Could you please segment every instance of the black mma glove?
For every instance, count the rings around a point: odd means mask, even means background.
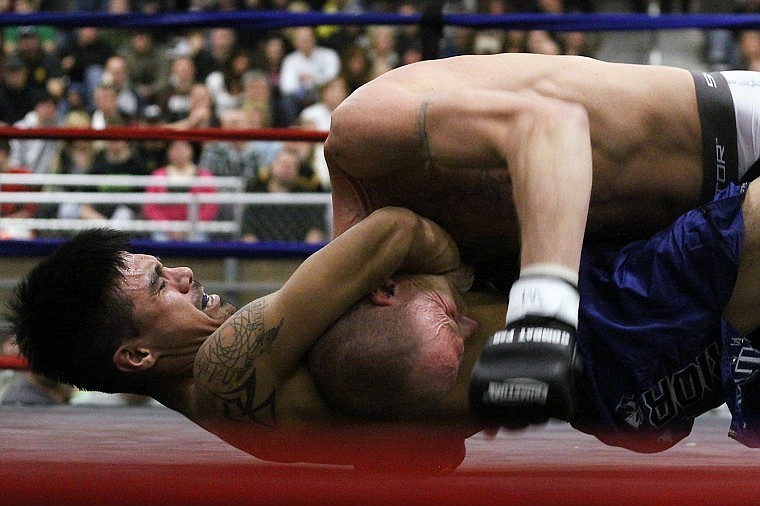
[[[550,417],[569,421],[573,418],[576,407],[575,380],[583,371],[575,340],[579,299],[578,290],[573,278],[552,266],[536,266],[525,270],[511,288],[506,329],[493,335],[483,349],[472,371],[469,388],[470,407],[476,417],[490,423],[496,423],[511,428],[521,428],[531,424],[545,423]]]

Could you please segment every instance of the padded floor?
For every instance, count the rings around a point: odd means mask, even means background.
[[[748,449],[725,436],[729,421],[725,415],[710,413],[699,419],[691,435],[668,451],[653,455],[637,454],[627,450],[609,447],[560,423],[516,433],[500,432],[493,437],[481,433],[466,439],[466,455],[458,468],[444,472],[364,471],[348,466],[313,464],[277,464],[261,460],[231,446],[173,412],[161,407],[102,407],[64,406],[52,408],[0,408],[0,503],[9,505],[178,504],[616,504],[721,504],[755,503],[760,494],[760,450]]]

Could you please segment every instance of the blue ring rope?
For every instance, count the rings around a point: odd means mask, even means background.
[[[286,13],[279,11],[241,11],[207,12],[194,12],[150,14],[112,14],[93,12],[41,12],[26,14],[9,13],[0,15],[0,27],[26,25],[46,25],[68,28],[87,26],[128,29],[171,27],[242,27],[268,30],[299,26],[340,25],[424,25],[427,21],[422,14],[403,15],[380,13],[347,14],[341,13]],[[705,29],[747,29],[760,27],[760,14],[667,14],[663,15],[599,13],[595,14],[570,13],[558,15],[550,14],[526,14],[495,15],[475,14],[441,14],[440,21],[446,26],[456,26],[480,29],[493,28],[526,30],[531,29],[543,29],[551,31],[627,31],[698,28]]]
[[[162,242],[140,239],[132,239],[130,243],[130,251],[137,253],[149,254],[160,257],[203,258],[220,258],[231,257],[249,259],[303,259],[318,250],[323,244],[311,244],[291,242],[267,242],[247,243],[235,241],[217,241],[195,242],[182,241]],[[67,239],[52,239],[47,238],[31,240],[6,240],[0,241],[0,257],[41,257],[49,255],[59,246],[64,243]]]

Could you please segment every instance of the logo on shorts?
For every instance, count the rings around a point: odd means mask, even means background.
[[[725,145],[721,144],[719,139],[715,138],[715,158],[716,176],[715,174],[716,182],[715,191],[716,193],[726,188],[727,184],[726,169],[726,163],[725,159],[726,149]]]
[[[744,379],[748,377],[759,369],[760,369],[760,352],[750,345],[742,345],[738,355],[735,360],[734,371],[736,376]]]
[[[639,428],[643,420],[643,416],[641,408],[637,402],[635,401],[633,396],[624,396],[616,408],[616,413],[622,417],[628,425],[635,429]]]
[[[636,429],[645,424],[651,427],[660,428],[681,416],[693,416],[694,408],[707,399],[709,400],[708,392],[721,393],[720,349],[717,343],[712,343],[692,362],[680,370],[659,380],[650,388],[640,393],[622,397],[615,409],[617,416]]]

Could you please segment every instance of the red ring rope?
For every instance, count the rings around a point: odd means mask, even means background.
[[[25,358],[21,357],[6,355],[0,355],[0,369],[28,369],[28,362]]]

